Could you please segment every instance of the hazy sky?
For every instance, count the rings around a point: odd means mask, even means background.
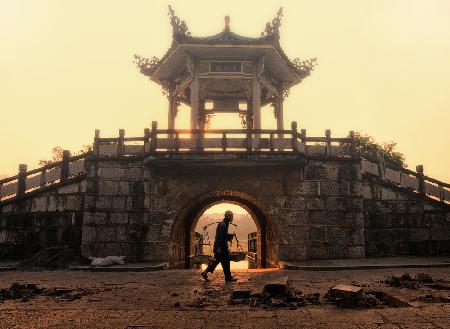
[[[245,36],[259,36],[267,21],[271,20],[280,6],[284,7],[281,35],[282,46],[289,57],[318,58],[319,65],[309,78],[293,89],[285,105],[285,127],[295,120],[312,135],[323,136],[325,129],[331,129],[333,136],[345,136],[350,129],[372,134],[379,142],[396,141],[411,168],[423,163],[427,175],[450,182],[449,132],[450,116],[450,0],[441,0],[265,1],[193,1],[171,0],[171,4],[181,18],[185,19],[193,35],[205,36],[220,32],[223,28],[223,16],[231,15],[231,30]],[[171,28],[167,14],[167,1],[22,0],[0,0],[0,114],[1,121],[0,144],[2,148],[0,174],[15,175],[19,163],[27,163],[30,169],[36,167],[39,159],[50,157],[51,147],[58,145],[73,151],[93,141],[94,129],[101,129],[102,136],[117,136],[119,127],[126,129],[127,136],[141,136],[152,120],[157,120],[162,128],[167,124],[167,101],[161,94],[160,88],[138,72],[133,63],[133,53],[161,57],[171,44]],[[240,127],[238,117],[223,117],[213,118],[213,127]],[[275,128],[271,108],[263,111],[263,128]],[[177,121],[177,127],[188,127],[188,109],[181,109]]]

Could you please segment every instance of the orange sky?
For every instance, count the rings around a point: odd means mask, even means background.
[[[231,30],[241,35],[259,36],[267,21],[271,20],[280,6],[285,7],[281,30],[281,44],[288,56],[305,58],[318,57],[319,66],[303,83],[293,89],[285,104],[285,127],[295,120],[312,135],[323,136],[325,129],[330,128],[334,136],[345,136],[350,129],[372,134],[379,142],[397,141],[399,150],[405,154],[409,167],[423,163],[427,175],[450,182],[449,132],[450,112],[450,0],[429,0],[253,1],[190,1],[174,0],[170,2],[179,16],[185,19],[193,35],[213,35],[223,29],[223,16],[231,15]],[[119,127],[126,129],[127,136],[141,136],[152,120],[158,120],[161,127],[166,126],[167,101],[162,95],[159,87],[140,74],[132,62],[134,53],[161,57],[171,44],[171,29],[167,12],[167,1],[128,1],[0,0],[0,106],[2,155],[0,165],[0,174],[14,175],[20,162],[35,168],[39,159],[50,157],[51,147],[58,145],[74,151],[91,142],[96,128],[101,129],[102,136],[117,136]],[[239,127],[239,118],[223,116],[213,119],[213,127]],[[271,108],[263,111],[262,123],[264,128],[275,128]],[[177,127],[188,127],[188,109],[181,109],[177,122]]]

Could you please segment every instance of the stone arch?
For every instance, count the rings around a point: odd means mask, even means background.
[[[213,205],[225,202],[239,205],[247,211],[255,222],[257,228],[258,240],[258,267],[269,267],[278,266],[277,238],[276,228],[272,219],[266,208],[254,198],[246,193],[241,192],[234,190],[215,190],[203,194],[193,198],[183,206],[180,212],[172,226],[170,237],[171,246],[170,261],[172,267],[185,268],[189,268],[193,233],[196,225],[199,219],[204,212]]]

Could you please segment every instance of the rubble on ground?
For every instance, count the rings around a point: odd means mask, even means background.
[[[418,273],[414,278],[408,273],[406,273],[400,276],[393,276],[389,278],[388,278],[383,282],[393,287],[400,288],[417,289],[419,288],[421,284],[428,283],[432,283],[433,281],[432,277],[428,274],[424,273]]]
[[[86,259],[79,255],[79,253],[70,248],[63,246],[57,246],[55,247],[51,247],[40,250],[39,252],[24,260],[17,265],[17,268],[23,270],[43,270],[41,269],[50,270],[65,269],[72,263],[77,262],[82,263],[86,262]]]
[[[252,293],[249,291],[233,291],[230,297],[229,305],[248,305],[254,307],[265,307],[282,308],[287,307],[291,309],[295,309],[298,307],[303,307],[308,304],[320,304],[320,294],[316,293],[305,295],[300,291],[291,286],[287,277],[286,277],[276,281],[272,282],[265,285],[261,293]]]
[[[340,307],[349,308],[373,308],[385,306],[396,307],[409,307],[409,304],[383,292],[379,291],[364,291],[361,287],[353,285],[338,285],[333,287],[324,295],[324,299],[329,303],[334,304]]]
[[[437,296],[433,294],[426,294],[428,295],[420,296],[417,297],[411,300],[416,301],[418,301],[428,303],[450,303],[450,297],[441,296]]]
[[[57,300],[62,301],[72,301],[76,299],[79,299],[83,296],[88,295],[92,293],[92,291],[85,289],[52,288],[48,289],[40,287],[34,284],[26,284],[14,283],[8,288],[0,289],[0,301],[11,300],[27,301],[36,296],[40,295],[53,297]]]

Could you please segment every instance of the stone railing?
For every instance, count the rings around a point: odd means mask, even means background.
[[[450,203],[450,184],[445,183],[424,175],[423,165],[416,166],[416,172],[403,168],[396,168],[386,163],[383,154],[379,153],[377,160],[370,161],[366,159],[362,159],[362,173],[369,174],[375,176],[382,180],[410,190],[424,196],[427,196],[445,203]]]
[[[94,145],[94,156],[104,157],[119,156],[137,156],[157,152],[190,152],[194,151],[203,152],[298,152],[310,155],[341,156],[351,156],[355,154],[354,132],[350,132],[350,138],[331,138],[331,131],[327,129],[324,137],[307,137],[305,128],[298,132],[296,122],[292,122],[291,130],[245,129],[231,129],[189,130],[181,129],[177,130],[157,129],[157,122],[152,122],[152,129],[145,129],[143,137],[126,138],[124,129],[119,129],[119,138],[100,138],[100,131],[96,130]]]
[[[44,188],[59,183],[63,183],[86,172],[85,167],[85,158],[88,153],[83,154],[71,157],[69,151],[65,150],[63,153],[62,161],[49,164],[33,170],[27,171],[27,164],[19,164],[19,173],[14,176],[0,180],[0,202],[16,197],[19,197],[36,190]]]

